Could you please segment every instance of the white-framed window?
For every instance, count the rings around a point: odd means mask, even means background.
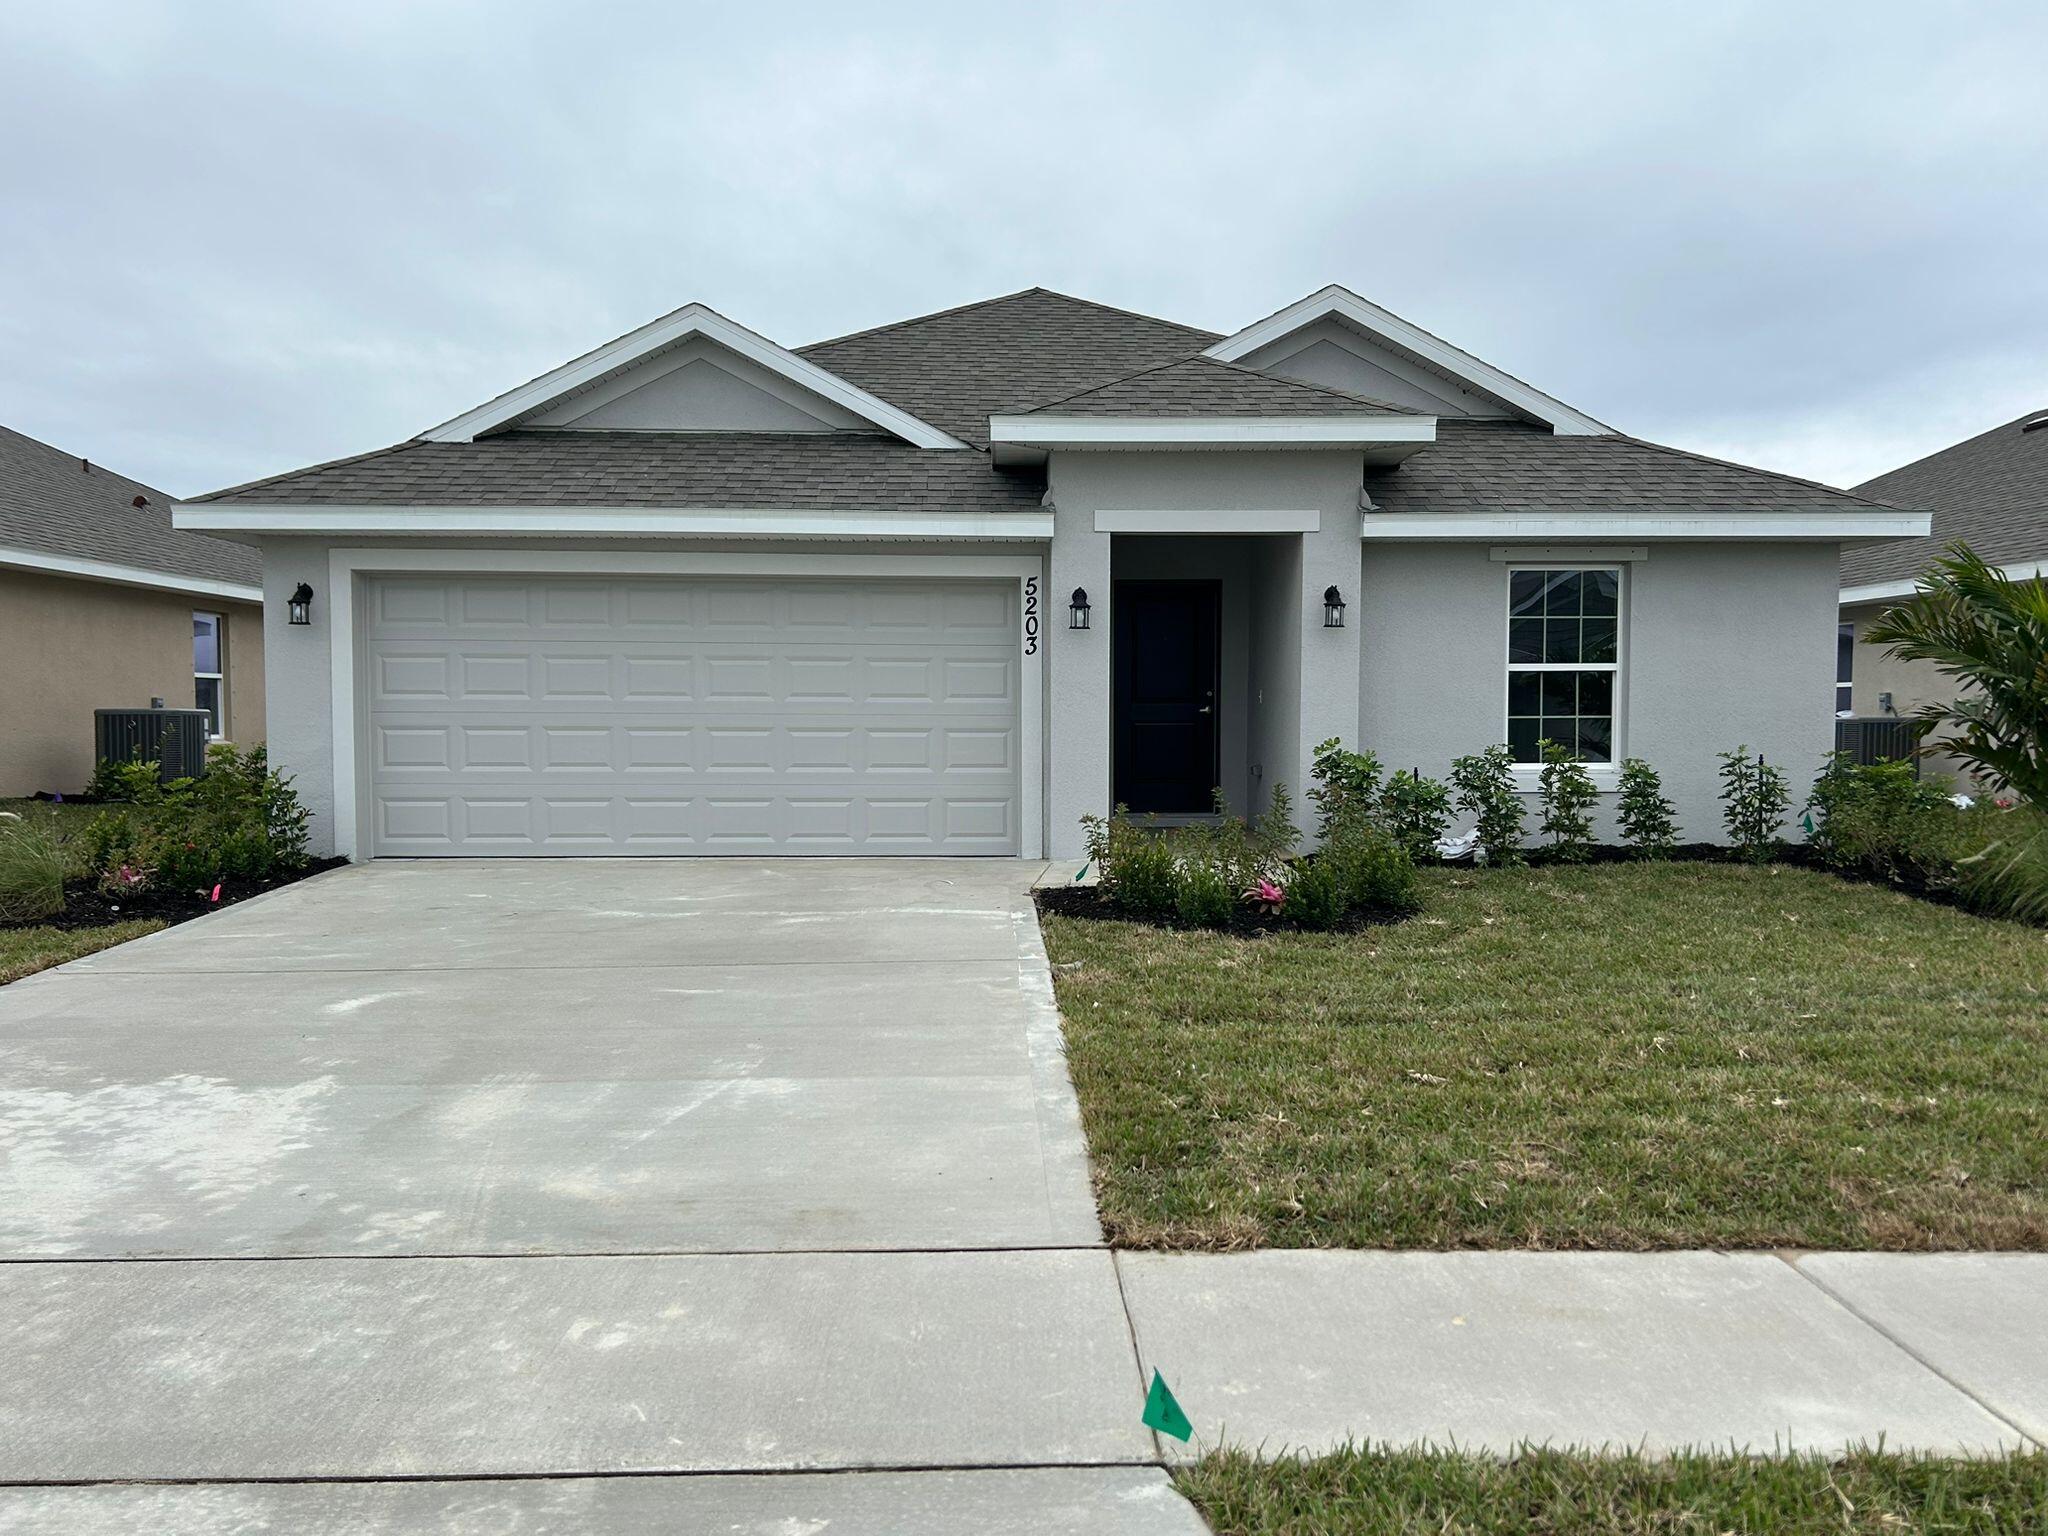
[[[1518,764],[1540,763],[1542,740],[1553,740],[1589,764],[1612,764],[1618,760],[1617,722],[1620,714],[1623,574],[1621,567],[1568,568],[1510,567],[1507,625],[1507,677],[1506,740]]]
[[[226,623],[225,615],[195,610],[193,614],[193,662],[195,706],[208,711],[210,716],[209,735],[216,740],[225,738]]]
[[[1838,716],[1847,717],[1853,715],[1853,672],[1855,641],[1854,624],[1841,622],[1838,626],[1837,665],[1835,709]]]

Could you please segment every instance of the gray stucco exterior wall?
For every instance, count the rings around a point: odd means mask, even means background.
[[[1832,743],[1833,627],[1838,545],[1693,544],[1650,545],[1648,559],[1629,564],[1624,609],[1619,755],[1644,757],[1661,772],[1667,797],[1676,803],[1684,841],[1722,841],[1717,753],[1744,744],[1786,771],[1798,806]],[[1491,559],[1484,544],[1374,544],[1367,546],[1361,592],[1360,738],[1390,769],[1414,767],[1441,779],[1454,758],[1504,739],[1508,564]],[[1612,836],[1612,782],[1603,785],[1599,835]],[[1535,826],[1533,778],[1530,825]]]

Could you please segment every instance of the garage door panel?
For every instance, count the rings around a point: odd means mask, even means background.
[[[374,584],[365,622],[374,851],[391,854],[790,852],[1015,853],[1018,835],[1020,668],[1013,583],[819,581],[787,584],[693,578],[404,580]]]

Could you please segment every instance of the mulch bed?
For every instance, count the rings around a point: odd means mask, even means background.
[[[1073,886],[1041,889],[1034,893],[1038,909],[1043,914],[1075,918],[1145,923],[1157,927],[1188,931],[1226,932],[1248,936],[1292,932],[1324,932],[1353,933],[1404,920],[1415,915],[1412,911],[1368,909],[1356,912],[1331,928],[1311,929],[1282,915],[1261,912],[1247,903],[1227,926],[1186,924],[1173,917],[1137,913],[1124,908],[1099,886]]]
[[[114,896],[102,891],[94,881],[83,879],[66,882],[64,907],[58,914],[28,922],[0,923],[0,928],[46,927],[67,930],[96,928],[141,919],[159,919],[171,924],[187,921],[269,891],[347,864],[346,859],[330,858],[311,862],[301,870],[257,881],[243,880],[222,882],[220,901],[212,902],[209,891],[184,891],[146,887]]]

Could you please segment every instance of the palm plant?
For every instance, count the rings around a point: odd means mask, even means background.
[[[1895,607],[1871,628],[1866,638],[1904,659],[1932,661],[1942,673],[1969,687],[1948,703],[1925,706],[1916,716],[1924,750],[1943,750],[1988,777],[2001,781],[2034,806],[2048,810],[2048,583],[2013,580],[1958,541],[1921,577],[1916,597]]]

